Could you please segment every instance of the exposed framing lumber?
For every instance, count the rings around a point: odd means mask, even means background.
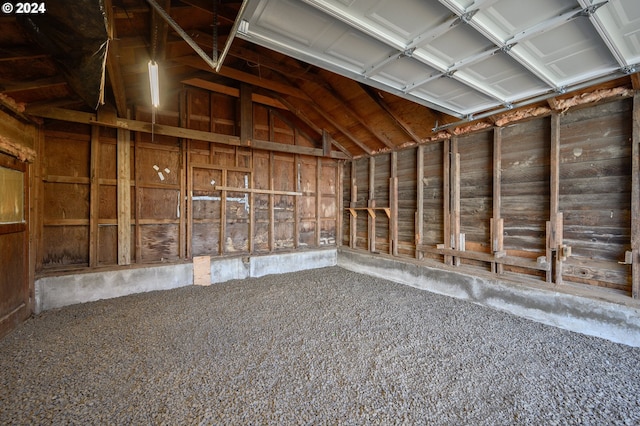
[[[501,188],[502,182],[502,127],[494,128],[493,153],[493,217],[491,220],[491,251],[496,255],[503,252],[504,247],[503,224],[503,220],[501,216],[502,204]],[[503,264],[494,262],[492,264],[493,273],[503,274]]]
[[[423,244],[424,224],[424,149],[424,145],[418,145],[416,152],[417,157],[416,184],[416,208],[417,206],[415,222],[415,242],[416,248],[415,255],[416,259],[421,259],[423,255],[419,248],[419,246]]]
[[[343,195],[344,187],[343,189],[344,171],[344,162],[340,161],[337,165],[337,169],[336,171],[337,175],[336,180],[336,204],[337,208],[336,215],[336,246],[340,248],[343,244],[343,225],[344,227],[343,218],[344,204]]]
[[[106,65],[108,75],[115,101],[115,105],[119,116],[126,116],[127,110],[127,100],[125,87],[121,69],[120,59],[120,41],[117,36],[116,30],[113,24],[114,20],[112,4],[112,0],[105,0],[105,11],[108,28],[109,40]]]
[[[396,256],[398,255],[398,182],[397,152],[391,152],[391,175],[389,183],[390,216],[389,229],[389,250],[391,255]]]
[[[118,128],[131,131],[175,137],[216,143],[233,146],[243,146],[240,137],[159,124],[154,124],[142,121],[122,118],[118,118],[113,122],[99,121],[95,114],[76,111],[59,108],[37,108],[28,110],[28,113],[35,116],[77,123],[103,126],[111,128]],[[251,140],[251,146],[257,149],[300,154],[312,156],[324,156],[322,149],[283,144],[265,141]],[[347,159],[350,157],[338,152],[332,152],[331,157],[337,159]]]
[[[369,184],[368,203],[367,207],[374,209],[376,207],[375,192],[375,157],[369,157],[369,169],[368,180]],[[368,244],[370,252],[376,252],[376,219],[374,215],[369,214],[368,219]]]
[[[319,134],[323,134],[326,130],[318,127],[316,125],[312,120],[307,117],[305,113],[290,102],[286,98],[282,97],[278,97],[278,99],[289,111]],[[338,142],[331,138],[331,143],[346,155],[344,159],[349,159],[353,158],[352,154],[342,145]]]
[[[458,137],[454,136],[451,141],[451,215],[450,213],[451,227],[450,247],[460,251],[461,234],[460,223],[460,155],[458,149]],[[456,267],[460,265],[460,257],[454,257],[454,263]]]
[[[356,166],[355,161],[351,161],[351,191],[350,208],[355,208],[357,204],[357,193],[356,170]],[[356,245],[357,233],[357,215],[350,215],[350,248],[355,249],[357,244]]]
[[[550,176],[550,220],[547,225],[548,232],[547,238],[546,257],[548,263],[553,263],[553,268],[547,273],[547,283],[552,281],[558,284],[562,284],[562,261],[558,251],[559,247],[562,242],[562,213],[559,212],[560,174],[560,114],[552,113],[551,119]]]
[[[384,100],[377,96],[373,89],[361,83],[360,82],[360,86],[365,93],[389,116],[399,129],[401,129],[406,135],[410,137],[413,142],[417,144],[421,143],[421,139],[402,118],[398,116]]]
[[[99,157],[99,151],[100,128],[93,126],[91,129],[90,154],[90,168],[89,172],[90,176],[89,207],[89,267],[93,267],[98,266],[99,251],[99,236],[98,227],[99,205],[99,193],[98,170],[100,162]]]
[[[242,144],[249,145],[253,137],[253,105],[251,97],[252,93],[251,85],[241,84],[240,93],[240,140]]]
[[[322,212],[321,206],[322,198],[321,181],[322,183],[322,158],[318,157],[316,160],[316,197],[315,201],[316,205],[316,220],[315,241],[316,247],[319,247],[321,242],[321,234],[322,220],[321,216]],[[298,199],[299,197],[295,198]]]
[[[123,129],[117,129],[117,160],[117,224],[118,228],[117,247],[117,261],[118,265],[129,265],[131,261],[131,183],[130,156],[131,147],[130,133]]]
[[[449,256],[454,256],[457,258],[461,258],[486,262],[491,263],[497,263],[501,265],[507,265],[520,267],[535,270],[546,271],[550,271],[551,265],[548,263],[541,263],[534,259],[530,259],[514,256],[496,256],[490,253],[485,253],[474,251],[463,251],[455,249],[448,249],[436,248],[422,244],[419,249],[424,252]]]
[[[295,97],[305,101],[312,101],[310,97],[303,91],[290,85],[269,80],[263,79],[258,76],[224,66],[217,73],[223,76],[269,90],[278,93]],[[173,61],[180,64],[189,66],[196,69],[211,72],[211,68],[201,58],[196,55],[190,55],[174,58]]]
[[[640,298],[640,93],[635,93],[633,100],[632,131],[632,181],[631,204],[631,224],[632,274],[632,297],[636,299]],[[638,74],[633,75],[638,76]]]
[[[333,118],[318,105],[310,101],[309,105],[312,109],[326,120],[352,142],[368,155],[374,154],[373,152],[367,145],[363,143],[357,138],[346,128],[340,124],[336,122]]]
[[[447,250],[452,248],[451,243],[452,238],[451,235],[451,140],[447,139],[443,141],[443,223],[443,232],[444,246]],[[449,255],[444,255],[444,262],[447,266],[452,264],[452,257]]]
[[[201,78],[191,78],[180,81],[182,83],[194,87],[238,98],[240,98],[240,89],[209,81]],[[271,97],[255,93],[251,93],[251,100],[256,103],[272,107],[286,110],[287,108],[283,103],[276,99]]]

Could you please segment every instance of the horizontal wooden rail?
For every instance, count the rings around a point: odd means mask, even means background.
[[[424,245],[418,245],[417,250],[422,252],[434,254],[454,256],[459,258],[473,260],[489,262],[512,266],[514,266],[543,271],[551,271],[551,264],[548,262],[538,262],[537,260],[529,259],[513,256],[497,256],[493,254],[471,251],[464,251],[453,249],[440,248]]]

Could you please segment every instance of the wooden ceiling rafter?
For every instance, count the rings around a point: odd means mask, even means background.
[[[324,134],[325,130],[317,126],[315,122],[308,117],[306,113],[283,97],[278,95],[278,100],[287,107],[287,109],[299,119],[304,122],[309,126],[314,129],[314,131],[320,134]],[[349,150],[348,150],[341,144],[332,137],[331,140],[332,144],[342,152],[350,157],[353,157]]]
[[[417,144],[421,143],[421,139],[401,117],[399,117],[387,103],[375,93],[375,89],[371,88],[360,83],[360,86],[363,90],[369,97],[372,100],[387,114],[406,135],[410,137],[413,142]]]
[[[113,9],[111,0],[105,0],[105,8],[107,17],[109,40],[109,47],[107,51],[107,60],[106,64],[107,72],[113,95],[116,109],[119,116],[126,117],[128,108],[127,101],[126,90],[121,70],[120,57],[120,41],[117,36],[115,25],[113,25]]]

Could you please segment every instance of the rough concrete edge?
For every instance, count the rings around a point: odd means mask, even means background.
[[[158,290],[166,290],[186,286],[193,283],[193,266],[189,263],[182,264],[160,265],[137,268],[63,275],[42,277],[35,281],[35,313],[70,305]]]
[[[336,266],[338,261],[337,249],[327,249],[307,251],[251,257],[250,262],[250,277],[259,277],[267,275],[296,272],[309,269],[314,269],[332,266]]]
[[[193,263],[183,263],[182,264],[152,265],[137,268],[69,274],[42,277],[35,280],[35,300],[34,313],[38,314],[44,311],[79,303],[83,303],[157,290],[166,290],[186,286],[193,284]],[[288,253],[280,253],[265,255],[211,259],[211,283],[215,284],[235,279],[242,279],[280,273],[285,273],[337,265],[337,248]]]
[[[464,300],[556,327],[640,348],[640,308],[563,293],[549,289],[543,289],[496,279],[481,278],[461,273],[438,269],[374,255],[346,250],[341,250],[338,256],[338,266],[348,270],[385,279],[435,293]]]

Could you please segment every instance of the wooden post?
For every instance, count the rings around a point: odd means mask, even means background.
[[[369,186],[368,203],[367,207],[374,208],[376,207],[375,194],[375,157],[369,157]],[[376,229],[375,218],[370,213],[368,216],[368,244],[370,252],[376,252]]]
[[[344,210],[343,193],[344,165],[344,161],[339,161],[337,165],[336,173],[336,177],[335,194],[336,198],[335,202],[337,207],[336,212],[336,246],[341,247],[342,245],[344,232],[343,227],[344,225],[343,220]]]
[[[220,226],[219,247],[219,251],[222,256],[226,251],[226,212],[227,190],[221,190],[220,195]],[[228,186],[227,174],[227,170],[223,169],[221,172],[222,176],[223,188]]]
[[[89,241],[89,266],[94,267],[98,265],[99,235],[98,225],[99,213],[99,181],[97,176],[99,165],[99,148],[100,128],[94,124],[91,128],[90,157],[90,186]]]
[[[640,298],[640,200],[640,103],[640,93],[636,92],[633,99],[632,134],[632,182],[631,205],[631,238],[632,260],[632,297],[636,299]]]
[[[419,249],[423,242],[424,222],[424,146],[420,145],[417,149],[417,180],[416,184],[417,196],[417,207],[415,225],[415,242],[416,248],[415,255],[416,259],[422,259],[423,254]]]
[[[117,129],[117,214],[118,234],[117,243],[118,265],[127,265],[131,264],[131,171],[131,158],[130,160],[131,147],[130,132],[123,129]],[[136,230],[136,235],[140,232]]]
[[[190,238],[188,236],[186,221],[186,212],[187,184],[186,175],[188,164],[188,144],[187,139],[179,138],[181,157],[180,179],[179,224],[179,256],[183,259],[187,258],[187,242]],[[184,90],[180,91],[179,107],[179,121],[182,127],[187,127],[186,91]]]
[[[448,139],[443,142],[443,213],[443,229],[444,247],[447,249],[451,249],[451,188],[451,140]],[[445,255],[444,260],[445,264],[450,265],[452,264],[452,257],[449,255]]]
[[[269,197],[269,251],[273,252],[275,248],[275,203],[274,194],[270,192]],[[274,191],[274,153],[270,151],[269,156],[269,189]]]
[[[299,247],[299,239],[300,217],[300,207],[299,203],[300,197],[295,195],[294,202],[294,247],[297,248]],[[301,192],[301,168],[300,157],[296,154],[294,157],[295,186],[294,192]]]
[[[321,232],[322,220],[321,216],[322,212],[321,206],[322,198],[322,190],[321,186],[322,180],[322,158],[317,156],[316,167],[316,227],[315,240],[316,247],[319,247],[321,242]]]
[[[562,220],[559,211],[559,177],[560,173],[559,169],[560,163],[560,115],[554,112],[551,116],[551,146],[550,153],[551,157],[550,162],[550,219],[548,240],[548,244],[546,250],[547,261],[552,265],[552,271],[547,272],[547,282],[555,281],[556,284],[561,284],[562,280],[562,263],[558,251],[559,246],[562,244]],[[553,270],[555,270],[555,277],[554,275]]]
[[[389,219],[390,245],[389,243],[390,253],[394,256],[398,256],[398,188],[397,165],[397,152],[391,152],[391,167],[390,190],[389,201],[390,199],[390,209],[391,215]]]
[[[323,129],[322,133],[322,137],[323,155],[326,157],[330,157],[331,153],[331,148],[332,144],[330,135],[327,131]]]
[[[356,168],[355,161],[351,160],[351,198],[350,207],[355,209],[357,202],[357,191],[356,172]],[[357,244],[357,218],[354,214],[350,214],[350,248],[355,249]]]
[[[502,131],[502,127],[496,127],[494,131],[493,160],[493,217],[491,225],[491,250],[494,254],[503,252],[503,220],[501,217],[501,178],[502,166],[501,161]],[[493,262],[492,265],[493,273],[503,274],[503,264]]]
[[[451,224],[452,238],[450,238],[450,245],[457,250],[461,250],[460,243],[460,190],[460,155],[458,151],[458,140],[457,136],[453,136],[451,144],[452,144],[451,150],[452,154],[451,161],[451,202],[452,206],[451,210]],[[455,266],[460,266],[460,258],[454,256],[454,262]]]
[[[253,138],[253,114],[252,91],[250,85],[243,83],[240,88],[240,138],[241,144],[248,146]]]

